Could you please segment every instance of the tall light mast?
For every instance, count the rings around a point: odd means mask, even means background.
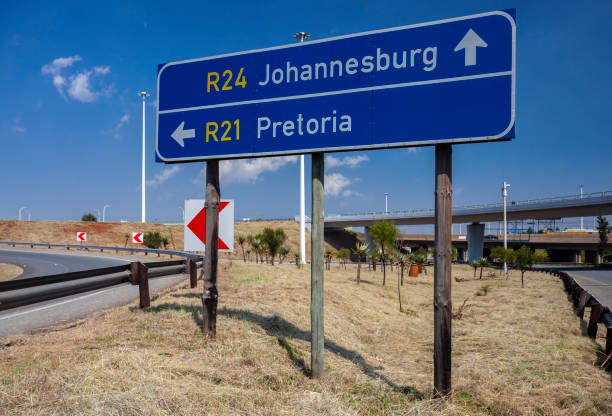
[[[144,223],[146,222],[146,215],[145,184],[145,105],[146,97],[151,96],[146,91],[142,91],[138,93],[142,98],[142,177],[141,186],[142,190],[141,207],[141,222]]]

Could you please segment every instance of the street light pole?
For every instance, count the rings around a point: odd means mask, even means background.
[[[388,214],[388,195],[390,194],[386,193],[385,194],[385,214]]]
[[[183,224],[185,220],[184,209],[183,207],[179,206],[178,208],[181,210],[182,214],[181,219],[182,217]]]
[[[503,202],[503,213],[504,233],[504,249],[507,249],[507,188],[511,186],[510,185],[504,181],[503,184],[502,190]],[[507,264],[504,260],[504,273],[507,273]]]
[[[584,217],[581,217],[580,222],[580,230],[583,231],[584,229]],[[583,197],[583,185],[580,185],[580,199],[584,198]]]
[[[306,264],[306,256],[305,233],[305,189],[304,166],[304,156],[302,153],[300,156],[300,260],[302,264]],[[312,36],[305,32],[296,32],[293,36],[301,42],[299,43],[303,43],[303,41],[308,39]]]
[[[97,220],[100,220],[102,218],[100,214],[100,210],[96,208],[94,208],[94,211],[96,211],[98,215],[97,216]]]
[[[105,217],[106,219],[105,214],[106,208],[110,207],[110,205],[106,204],[108,205],[104,205],[102,212],[102,222],[105,222]]]
[[[146,213],[145,190],[145,105],[146,97],[149,97],[151,95],[143,91],[138,93],[142,98],[142,179],[141,184],[142,192],[141,205],[142,209],[141,214],[141,222],[144,223],[146,222]]]

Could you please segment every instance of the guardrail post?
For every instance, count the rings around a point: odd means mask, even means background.
[[[591,298],[591,296],[588,292],[584,291],[583,291],[580,297],[580,299],[576,313],[582,320],[584,316],[584,311],[586,306]]]
[[[133,286],[139,284],[139,262],[131,262],[130,265],[130,269],[131,273],[130,282]]]
[[[196,288],[197,286],[197,266],[194,260],[192,259],[187,259],[186,262],[186,266],[188,274],[189,272],[190,278],[190,287],[192,288]]]
[[[597,332],[597,327],[600,320],[603,314],[604,309],[603,305],[597,303],[592,305],[590,317],[588,326],[587,331],[588,336],[592,338],[596,338]]]
[[[140,301],[140,308],[146,308],[150,307],[150,300],[148,280],[148,269],[142,263],[138,262],[139,287]]]

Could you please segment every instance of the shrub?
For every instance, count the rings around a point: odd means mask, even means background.
[[[81,221],[92,222],[97,222],[97,218],[94,214],[90,213],[87,213],[82,216]]]
[[[146,247],[155,249],[159,249],[161,246],[164,240],[164,236],[163,236],[158,232],[148,232],[144,234],[143,239],[143,243]]]

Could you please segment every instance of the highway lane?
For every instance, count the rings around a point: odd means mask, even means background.
[[[62,253],[51,251],[48,252],[36,250],[8,249],[0,249],[0,262],[13,264],[19,266],[24,270],[22,274],[15,279],[21,279],[56,274],[122,265],[130,262],[132,259],[126,256],[112,256],[77,253]]]
[[[2,342],[1,338],[13,334],[35,332],[55,325],[68,323],[91,316],[93,314],[106,309],[127,304],[139,298],[139,287],[126,283],[119,285],[51,300],[7,310],[0,312],[0,345]],[[188,276],[184,274],[153,278],[148,282],[151,294],[157,293],[180,283],[187,286]]]

